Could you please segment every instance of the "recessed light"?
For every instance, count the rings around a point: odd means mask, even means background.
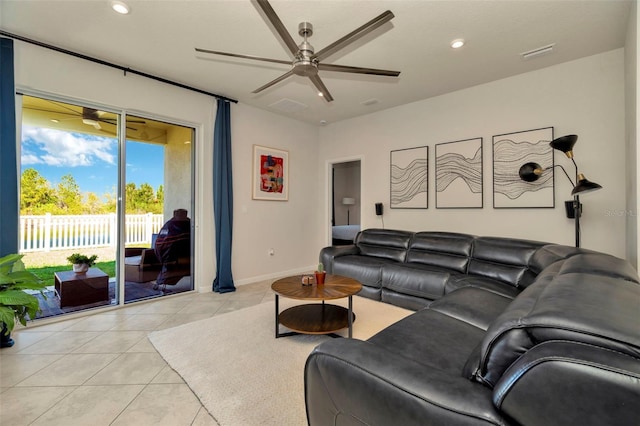
[[[113,10],[120,14],[127,14],[131,11],[130,10],[129,6],[124,3],[120,1],[111,1],[111,6]]]
[[[51,122],[55,123],[59,123],[60,121],[57,119],[50,119]]]
[[[323,93],[322,92],[318,92],[318,96],[323,97]]]
[[[464,46],[465,42],[463,39],[455,39],[457,40],[453,40],[450,45],[451,47],[451,48],[455,49],[462,48],[460,47]]]

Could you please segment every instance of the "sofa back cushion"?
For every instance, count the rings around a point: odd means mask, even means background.
[[[541,242],[495,237],[477,237],[474,242],[473,249],[467,273],[471,275],[476,275],[494,279],[516,287],[526,287],[535,280],[537,273],[529,268],[530,260],[537,251],[546,244]]]
[[[406,254],[411,237],[413,233],[407,231],[376,229],[371,228],[361,231],[356,235],[355,244],[358,248],[361,255],[388,259],[400,262],[404,262],[406,258]]]
[[[409,245],[406,262],[440,267],[450,269],[462,273],[466,273],[473,246],[474,237],[470,235],[457,233],[443,232],[417,232],[413,237]]]
[[[640,292],[637,275],[625,261],[603,254],[578,254],[565,261],[554,278],[537,281],[522,292],[492,324],[488,329],[479,347],[470,358],[463,374],[471,373],[470,365],[475,364],[475,373],[471,374],[481,382],[493,387],[510,365],[530,349],[544,342],[553,341],[569,341],[587,344],[636,357],[640,356],[640,336],[637,323]],[[620,279],[620,266],[628,279]],[[608,269],[613,264],[617,269]],[[585,269],[595,270],[590,274]]]

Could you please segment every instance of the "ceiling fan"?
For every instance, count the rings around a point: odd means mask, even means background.
[[[318,94],[331,103],[333,98],[319,76],[317,71],[329,71],[397,77],[401,72],[395,71],[320,63],[321,61],[388,22],[395,16],[388,10],[365,24],[316,53],[307,40],[313,33],[313,25],[308,22],[301,22],[298,27],[298,34],[304,38],[301,44],[297,45],[267,0],[257,0],[258,5],[274,27],[280,37],[294,57],[292,61],[274,59],[195,48],[197,52],[213,54],[291,65],[292,67],[288,72],[253,91],[252,93],[258,93],[293,75],[304,76],[308,77],[318,90]]]
[[[116,127],[118,119],[114,118],[105,117],[105,112],[100,110],[88,107],[81,107],[81,111],[76,110],[80,107],[75,106],[71,107],[66,104],[48,100],[46,101],[60,109],[56,110],[25,105],[24,107],[28,109],[50,113],[58,115],[67,115],[72,117],[66,118],[58,118],[57,121],[76,120],[81,120],[84,124],[92,126],[98,130],[102,129],[101,123],[106,123]],[[128,119],[126,123],[132,123],[145,124],[146,122],[142,120]],[[127,126],[127,129],[133,130],[137,130],[137,129]]]

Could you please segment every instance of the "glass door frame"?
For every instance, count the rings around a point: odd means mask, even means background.
[[[118,173],[118,183],[116,187],[116,210],[117,242],[115,251],[116,263],[115,280],[116,278],[115,296],[117,301],[116,305],[105,305],[97,308],[97,310],[105,310],[125,306],[124,253],[125,231],[126,233],[124,201],[126,190],[126,115],[162,121],[191,129],[191,147],[190,151],[191,173],[190,179],[191,187],[190,191],[191,227],[192,234],[191,243],[191,277],[192,287],[191,292],[197,291],[194,278],[196,253],[195,252],[195,232],[197,220],[196,199],[196,179],[197,173],[196,146],[201,125],[140,110],[120,108],[97,102],[65,96],[16,85],[15,92],[16,118],[16,135],[18,171],[21,167],[23,108],[22,96],[29,96],[96,109],[118,115],[117,135],[116,135],[118,151],[117,155]],[[78,313],[73,312],[64,315],[65,319],[72,317],[76,314],[84,315],[86,311],[78,311]]]

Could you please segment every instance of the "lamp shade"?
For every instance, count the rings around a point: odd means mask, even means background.
[[[342,204],[345,205],[353,205],[355,204],[355,200],[354,198],[346,197],[342,199]]]
[[[564,152],[568,158],[573,158],[573,147],[577,141],[578,137],[577,135],[567,135],[556,139],[550,142],[550,146],[554,149]]]
[[[579,194],[583,194],[597,190],[601,189],[602,186],[594,182],[589,181],[581,172],[578,176],[578,180],[576,185],[570,194],[574,195]]]
[[[528,162],[521,166],[519,170],[519,175],[522,180],[528,182],[533,182],[538,180],[543,171],[542,167],[538,164],[534,162]]]

